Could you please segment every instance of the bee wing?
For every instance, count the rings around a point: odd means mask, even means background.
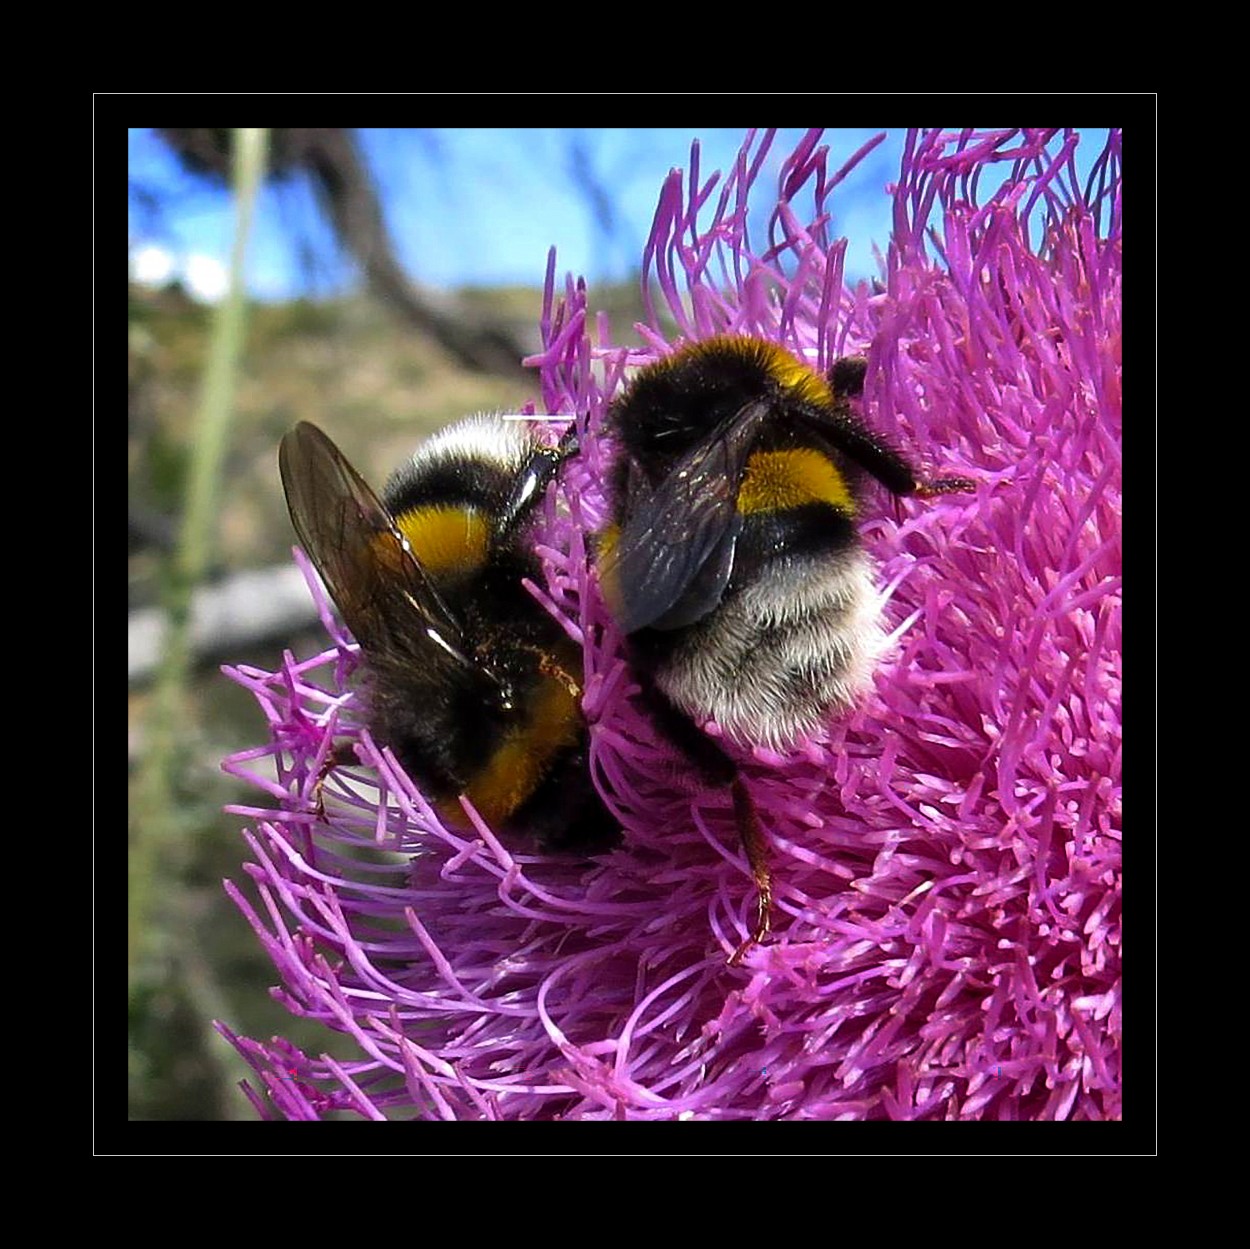
[[[742,521],[737,509],[737,497],[752,445],[769,410],[766,403],[753,402],[746,405],[680,458],[656,487],[634,492],[606,569],[605,585],[614,587],[610,600],[619,625],[626,634],[648,627],[674,629],[695,622],[717,606],[732,573],[735,548]]]
[[[284,436],[279,449],[279,467],[292,522],[302,547],[312,560],[350,630],[366,651],[382,657],[400,652],[434,665],[453,664],[478,668],[463,652],[462,629],[395,525],[391,513],[321,429],[302,421]]]

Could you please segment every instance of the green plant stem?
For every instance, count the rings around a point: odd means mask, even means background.
[[[216,534],[217,498],[233,412],[233,396],[245,326],[244,262],[256,196],[264,171],[268,132],[259,128],[235,131],[233,175],[237,216],[231,256],[229,290],[215,312],[191,452],[186,502],[179,539],[164,594],[167,622],[164,648],[145,728],[145,751],[136,785],[130,848],[128,966],[132,994],[151,930],[151,903],[163,871],[162,856],[174,845],[177,820],[177,795],[189,733],[187,690],[190,671],[189,626],[192,592],[207,568]]]

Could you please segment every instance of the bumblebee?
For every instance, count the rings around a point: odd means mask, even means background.
[[[299,423],[280,442],[279,467],[294,530],[362,651],[369,725],[379,743],[388,747],[449,822],[464,823],[457,797],[465,794],[488,823],[530,832],[551,848],[596,849],[608,842],[615,831],[590,782],[582,706],[581,652],[522,583],[542,578],[529,521],[562,459],[576,448],[570,437],[555,448],[544,447],[523,424],[481,415],[456,423],[429,439],[376,495],[328,437],[310,422]]]
[[[874,478],[897,496],[925,496],[973,488],[964,478],[922,479],[901,454],[865,426],[851,408],[863,393],[866,359],[843,358],[824,376],[771,341],[724,335],[687,346],[639,372],[609,411],[610,426],[619,451],[609,484],[610,521],[599,543],[600,582],[607,605],[629,641],[632,663],[660,728],[713,782],[732,784],[739,827],[762,899],[754,940],[767,932],[771,885],[758,824],[732,758],[699,728],[711,719],[733,744],[782,749],[809,736],[829,714],[848,708],[867,684],[883,641],[871,563],[857,536],[865,476]]]

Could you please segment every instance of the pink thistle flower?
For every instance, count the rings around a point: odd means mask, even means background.
[[[750,239],[747,223],[772,135],[749,136],[728,176],[675,173],[665,183],[644,257],[648,315],[642,350],[615,347],[602,317],[591,345],[588,291],[569,281],[557,299],[551,258],[538,366],[547,412],[577,417],[582,446],[546,503],[543,586],[534,587],[584,649],[593,774],[624,828],[622,847],[592,860],[539,853],[484,826],[452,831],[364,729],[350,680],[355,654],[310,574],[332,646],[274,672],[230,671],[256,694],[270,726],[270,743],[225,761],[266,796],[248,815],[255,899],[226,884],[273,958],[288,1008],[353,1038],[360,1056],[341,1062],[227,1034],[259,1074],[249,1094],[261,1115],[304,1119],[343,1109],[371,1118],[902,1119],[1103,1119],[1120,1117],[1120,134],[1112,131],[1087,187],[1076,180],[1074,131],[912,132],[894,195],[894,231],[878,288],[843,285],[844,242],[830,237],[830,196],[867,149],[833,172],[814,132],[785,161],[764,239]],[[771,938],[733,968],[725,961],[752,927],[754,894],[727,794],[704,790],[632,701],[633,683],[586,561],[586,537],[604,522],[605,412],[627,369],[667,354],[666,317],[683,341],[736,332],[775,340],[820,369],[847,353],[868,355],[864,418],[928,471],[973,477],[977,493],[894,504],[885,493],[861,533],[876,563],[892,644],[863,703],[794,751],[738,754],[767,835],[777,897]],[[355,743],[361,765],[335,768],[325,786],[325,821],[315,813],[316,783],[334,741]]]

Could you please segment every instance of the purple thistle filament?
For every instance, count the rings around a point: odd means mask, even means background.
[[[247,1094],[265,1117],[317,1118],[334,1109],[370,1118],[637,1119],[1103,1119],[1120,1117],[1120,282],[1120,134],[1112,131],[1086,185],[1076,179],[1074,131],[912,132],[894,195],[894,231],[878,286],[843,284],[844,243],[829,235],[837,185],[867,148],[835,170],[813,132],[786,161],[771,199],[760,177],[771,134],[751,135],[723,179],[692,167],[665,182],[643,261],[649,314],[641,350],[615,347],[583,284],[548,279],[538,368],[546,411],[577,418],[582,439],[543,515],[544,584],[533,587],[583,647],[594,778],[623,824],[622,847],[592,860],[545,854],[484,826],[447,829],[388,753],[369,738],[351,678],[354,650],[310,574],[332,644],[320,655],[267,672],[231,671],[259,699],[270,741],[225,761],[228,772],[253,779],[262,797],[248,808],[251,890],[227,885],[275,962],[287,1008],[353,1040],[357,1056],[341,1061],[226,1033],[258,1073]],[[862,703],[795,750],[738,756],[766,832],[777,894],[772,936],[734,968],[725,961],[751,927],[755,894],[725,793],[704,789],[632,701],[633,684],[587,563],[587,538],[604,520],[605,410],[630,369],[688,341],[728,332],[774,339],[820,368],[853,351],[868,355],[864,417],[930,473],[972,477],[976,493],[897,503],[876,490],[860,531],[876,566],[891,644]],[[317,817],[315,784],[333,744],[353,744],[360,760],[331,770]]]

